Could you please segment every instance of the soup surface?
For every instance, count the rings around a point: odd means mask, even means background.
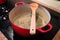
[[[29,14],[23,14],[21,17],[21,15],[14,18],[14,24],[18,25],[18,27],[25,28],[25,29],[29,29],[30,28],[31,18],[31,13],[27,13]],[[41,26],[45,24],[45,23],[43,19],[42,18],[39,13],[36,13],[36,28],[38,28],[43,27]]]

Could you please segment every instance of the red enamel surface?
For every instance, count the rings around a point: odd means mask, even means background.
[[[42,33],[46,33],[50,31],[51,29],[52,31],[52,26],[49,22],[47,26],[48,27],[50,28],[48,30],[44,30],[41,28],[37,29]]]
[[[0,0],[0,4],[2,4],[6,2],[6,0]]]
[[[17,2],[16,4],[15,2],[15,7],[16,7],[21,4],[25,5],[24,4],[26,3],[22,2]]]
[[[28,29],[24,29],[19,27],[16,25],[15,26],[12,22],[12,26],[15,31],[20,35],[25,36],[29,36],[30,34],[29,35],[29,30]]]

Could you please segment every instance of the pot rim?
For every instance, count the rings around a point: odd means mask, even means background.
[[[49,11],[45,8],[41,6],[38,8],[40,8],[45,12],[46,12],[49,17],[47,18],[49,18],[48,23],[47,23],[41,27],[38,27],[37,29],[45,27],[49,22],[50,22],[51,18]],[[10,22],[14,24],[16,26],[23,29],[28,29],[29,31],[29,28],[24,28],[20,27],[17,25],[12,21],[11,22],[10,15],[9,13],[9,18]]]

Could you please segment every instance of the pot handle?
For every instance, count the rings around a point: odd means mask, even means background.
[[[50,31],[51,29],[52,31],[52,26],[49,22],[47,26],[48,27],[50,28],[46,30],[42,30],[44,29],[42,28],[37,29],[42,33],[46,33]]]
[[[17,2],[15,3],[15,7],[16,7],[21,4],[22,5],[26,4],[24,3],[26,2]]]

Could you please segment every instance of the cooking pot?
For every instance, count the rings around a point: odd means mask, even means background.
[[[30,35],[29,31],[31,30],[24,28],[22,28],[14,23],[14,18],[18,19],[15,17],[20,16],[23,14],[25,14],[26,11],[27,15],[29,13],[31,13],[31,9],[29,5],[30,4],[27,4],[23,2],[18,2],[14,5],[16,6],[10,11],[9,16],[10,21],[13,28],[16,33],[23,36],[30,36]],[[48,9],[47,11],[44,7],[40,6],[40,8],[39,6],[36,12],[38,13],[39,10],[40,15],[46,23],[40,27],[36,29],[38,32],[43,33],[43,34],[48,32],[51,31],[52,27],[53,26],[49,23],[51,19],[50,12],[49,14]],[[48,27],[48,29],[44,30],[43,29],[44,27]],[[45,13],[40,13],[40,10],[44,12]],[[25,21],[26,21],[26,20],[25,19]]]

